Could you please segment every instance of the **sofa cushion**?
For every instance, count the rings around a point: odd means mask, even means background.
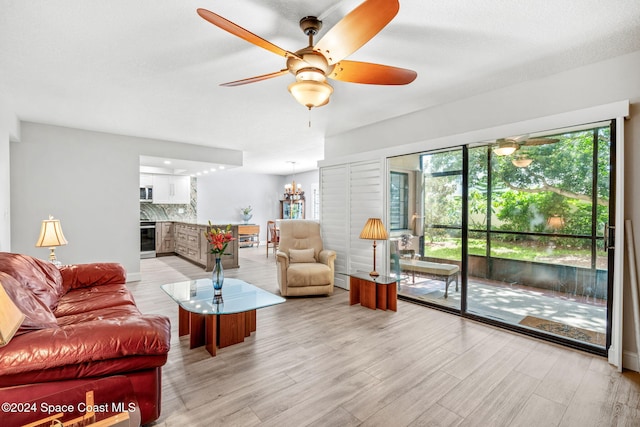
[[[85,322],[96,321],[104,319],[123,319],[135,316],[140,316],[141,314],[138,308],[134,305],[119,305],[121,306],[116,306],[97,309],[91,311],[81,312],[60,317],[57,318],[58,326],[61,327]]]
[[[117,263],[92,263],[90,264],[80,264],[64,266],[59,269],[63,280],[63,286],[65,293],[70,290],[90,286],[98,286],[111,283],[126,283],[126,272],[123,266]]]
[[[118,318],[98,319],[55,328],[43,329],[14,337],[10,343],[0,349],[0,387],[5,386],[25,384],[25,375],[30,376],[30,382],[38,382],[108,375],[161,366],[166,360],[170,344],[170,323],[168,318],[157,315],[138,315]]]
[[[118,284],[109,284],[91,287],[75,289],[70,291],[61,298],[57,308],[54,312],[55,316],[59,318],[65,316],[82,313],[104,308],[125,305],[130,305],[135,306],[135,302],[133,296],[124,283]]]
[[[316,262],[314,250],[312,247],[307,249],[290,249],[289,253],[290,263],[311,263]]]
[[[331,283],[332,273],[331,268],[323,263],[300,263],[290,264],[287,270],[287,281],[289,287],[314,286],[326,285]]]
[[[0,283],[2,283],[4,289],[13,302],[25,316],[17,332],[17,335],[33,330],[48,328],[58,328],[57,321],[53,313],[46,304],[32,293],[14,278],[5,273],[0,271]]]
[[[25,316],[13,302],[4,289],[0,280],[0,347],[7,344],[15,334],[23,321]]]
[[[0,252],[0,271],[4,272],[16,279],[20,284],[28,289],[38,298],[52,310],[56,308],[59,297],[65,293],[62,284],[62,277],[60,272],[56,266],[49,262],[41,260],[25,255],[12,253]]]

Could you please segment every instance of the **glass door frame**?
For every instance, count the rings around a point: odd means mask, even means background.
[[[468,312],[468,279],[469,255],[468,251],[469,221],[469,187],[469,144],[449,147],[444,149],[425,150],[424,154],[457,150],[462,150],[462,211],[461,220],[462,224],[461,237],[461,304],[459,309],[411,299],[411,301],[431,307],[460,314],[461,316],[507,329],[585,351],[606,356],[610,348],[612,341],[615,317],[614,313],[619,310],[615,297],[622,289],[616,289],[616,278],[620,273],[619,257],[615,255],[616,243],[615,237],[620,234],[615,225],[620,216],[615,214],[620,208],[616,194],[620,194],[617,184],[618,162],[617,155],[617,142],[620,135],[616,130],[616,119],[611,119],[610,126],[610,155],[609,164],[610,168],[609,181],[609,232],[608,259],[606,333],[606,344],[604,348],[597,347],[522,327],[517,325],[495,320]],[[490,230],[486,229],[487,240],[490,241]],[[387,162],[387,181],[390,171]],[[594,159],[597,155],[595,146]],[[618,247],[618,252],[624,248]],[[597,236],[592,238],[598,240]],[[595,128],[597,123],[593,123]]]

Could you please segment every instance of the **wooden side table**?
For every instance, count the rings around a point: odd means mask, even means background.
[[[397,311],[397,279],[389,276],[379,276],[374,278],[367,273],[355,273],[350,275],[350,305],[360,304],[371,309],[376,309]]]
[[[252,246],[256,243],[259,247],[259,240],[260,226],[252,224],[250,225],[238,225],[238,234],[239,246],[242,247]]]

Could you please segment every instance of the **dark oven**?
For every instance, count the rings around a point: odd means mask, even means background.
[[[140,241],[141,251],[140,258],[152,258],[156,256],[156,244],[155,240],[156,236],[156,226],[155,222],[141,221],[140,226]]]

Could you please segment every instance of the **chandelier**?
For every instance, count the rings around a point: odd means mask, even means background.
[[[289,161],[292,165],[293,172],[292,174],[293,178],[291,183],[285,184],[284,189],[285,189],[284,196],[284,200],[294,201],[299,200],[304,198],[304,192],[302,188],[301,184],[296,184],[295,177],[295,163],[297,163],[293,161]]]

